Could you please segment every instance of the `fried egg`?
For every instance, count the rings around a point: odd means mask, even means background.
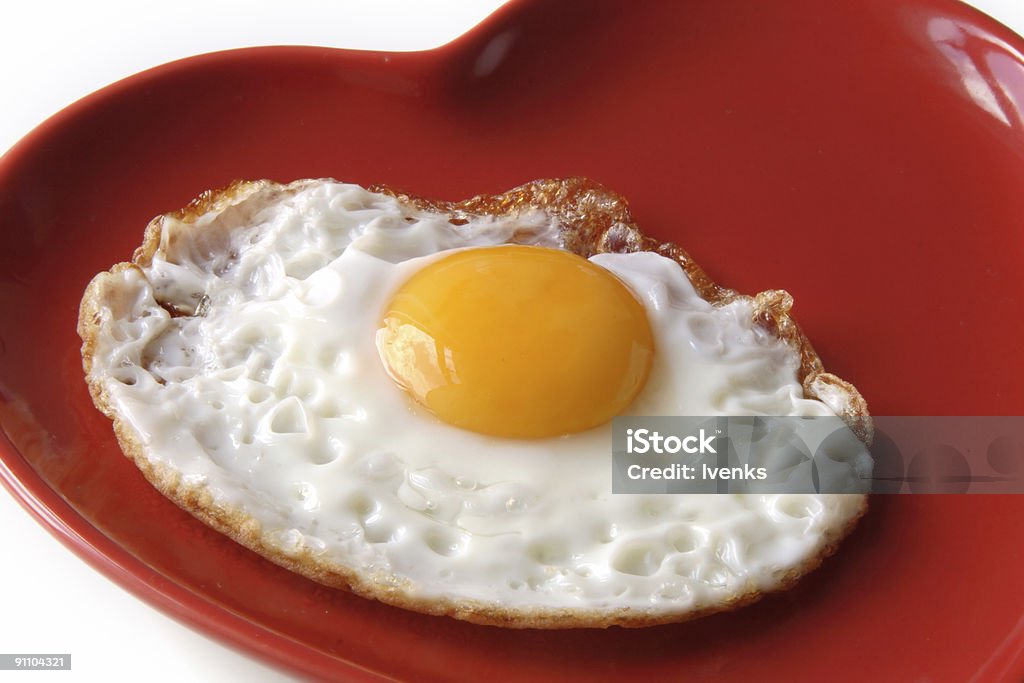
[[[191,219],[164,217],[153,257],[98,276],[83,308],[86,366],[97,404],[114,418],[121,444],[165,494],[252,549],[318,580],[415,610],[510,626],[596,626],[659,623],[724,609],[789,584],[829,552],[864,510],[862,495],[756,494],[734,495],[613,495],[610,418],[619,415],[834,415],[834,407],[807,396],[798,378],[800,354],[756,322],[750,299],[715,306],[701,297],[677,261],[652,252],[602,253],[585,260],[567,250],[556,220],[542,210],[456,220],[389,195],[334,181],[305,181],[281,188],[258,186]],[[862,454],[851,453],[849,468],[863,473]]]

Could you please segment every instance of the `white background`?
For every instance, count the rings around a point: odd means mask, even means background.
[[[385,50],[421,50],[441,45],[463,33],[502,4],[503,0],[299,0],[288,3],[259,0],[177,0],[160,4],[134,0],[101,0],[77,1],[25,0],[4,4],[0,26],[0,152],[5,151],[41,121],[82,96],[133,73],[172,60],[209,51],[257,45],[298,44]],[[0,492],[3,558],[0,562],[0,653],[72,653],[72,672],[0,672],[0,680],[35,681],[149,680],[154,681],[286,681],[290,678],[221,646],[163,616],[96,573],[39,527],[10,496]],[[1020,0],[974,0],[969,2],[1024,35],[1024,3]]]

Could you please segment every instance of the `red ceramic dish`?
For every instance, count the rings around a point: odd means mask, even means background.
[[[1024,307],[1024,40],[966,6],[943,0],[631,3],[513,2],[460,41],[429,53],[388,55],[307,48],[252,49],[202,56],[157,68],[108,87],[51,118],[0,160],[0,472],[7,487],[70,548],[125,587],[184,622],[278,665],[317,678],[443,680],[783,679],[1020,680],[1024,675],[1024,499],[1013,496],[876,497],[869,515],[835,558],[793,590],[738,612],[686,624],[633,631],[513,632],[413,614],[324,588],[270,564],[195,521],[151,489],[116,447],[108,421],[93,409],[82,380],[75,323],[80,294],[91,275],[130,255],[151,215],[181,206],[200,191],[238,178],[331,176],[364,184],[383,182],[418,194],[452,199],[501,190],[538,177],[587,175],[626,195],[648,233],[683,243],[716,279],[745,292],[783,286],[796,296],[797,315],[831,369],[859,385],[876,414],[1023,414]]]

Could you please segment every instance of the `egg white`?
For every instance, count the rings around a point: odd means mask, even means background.
[[[560,247],[557,227],[540,212],[507,219],[478,219],[461,226],[352,185],[322,181],[289,196],[249,209],[242,229],[223,229],[238,216],[212,215],[193,224],[165,222],[164,254],[144,269],[121,274],[135,293],[127,310],[105,310],[92,371],[143,443],[146,457],[176,469],[188,484],[205,487],[218,505],[242,509],[261,523],[283,552],[307,551],[362,573],[394,577],[411,596],[474,600],[510,608],[635,609],[679,614],[720,604],[743,592],[771,589],[810,558],[861,509],[859,495],[612,495],[610,425],[556,439],[516,440],[487,437],[443,424],[419,407],[387,376],[374,342],[382,310],[395,289],[420,268],[454,249],[518,242]],[[800,361],[792,349],[753,325],[748,302],[716,308],[700,298],[677,263],[652,253],[601,254],[591,259],[617,276],[644,302],[658,349],[648,384],[629,411],[637,415],[831,415],[826,404],[805,398],[796,376]],[[202,316],[173,316],[157,300],[185,310],[199,306]]]

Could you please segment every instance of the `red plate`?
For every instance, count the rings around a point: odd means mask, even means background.
[[[79,296],[91,275],[130,255],[151,215],[181,206],[200,191],[238,178],[331,176],[364,184],[383,182],[423,195],[452,199],[505,189],[534,178],[589,175],[630,198],[641,225],[658,238],[679,240],[719,280],[745,292],[783,286],[796,296],[796,313],[831,369],[860,386],[876,414],[1023,414],[1024,262],[1024,40],[968,7],[945,0],[625,3],[515,2],[458,42],[428,53],[391,55],[308,48],[250,49],[203,56],[157,68],[108,87],[51,118],[0,160],[0,411],[4,482],[67,545],[128,589],[189,624],[280,665],[311,676],[427,680],[658,680],[688,676],[740,681],[785,677],[951,681],[1024,679],[1024,497],[877,496],[872,511],[838,555],[794,590],[741,611],[681,625],[630,631],[513,632],[413,614],[327,589],[276,567],[198,523],[157,494],[118,451],[108,421],[93,409],[82,380],[75,325]]]

